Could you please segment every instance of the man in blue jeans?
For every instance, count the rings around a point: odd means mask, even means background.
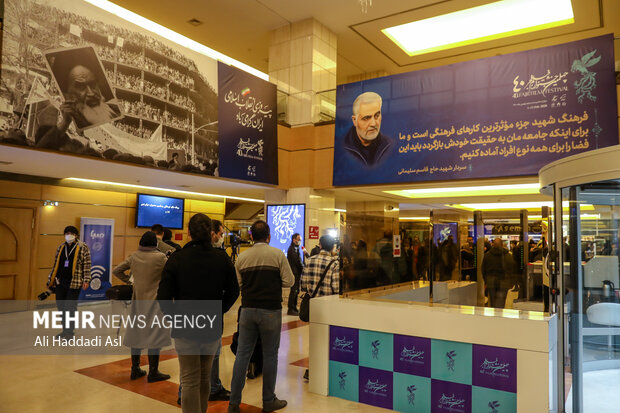
[[[261,338],[263,353],[263,412],[271,412],[285,407],[287,402],[276,397],[275,390],[282,318],[282,288],[291,287],[294,283],[294,277],[286,257],[281,250],[268,245],[270,238],[270,229],[266,222],[259,220],[253,224],[250,231],[254,246],[240,254],[235,265],[241,292],[242,306],[239,321],[239,341],[233,373],[228,413],[235,413],[239,411],[248,365],[258,337]]]

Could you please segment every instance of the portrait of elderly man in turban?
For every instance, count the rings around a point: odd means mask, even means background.
[[[45,55],[51,71],[65,100],[60,109],[66,126],[73,120],[78,130],[81,130],[107,123],[120,118],[121,114],[120,106],[113,102],[115,98],[114,93],[106,77],[102,66],[93,48],[89,46],[49,51]]]

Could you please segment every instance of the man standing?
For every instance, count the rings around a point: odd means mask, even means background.
[[[299,291],[299,287],[300,277],[304,267],[301,260],[300,251],[301,237],[299,233],[292,234],[292,240],[287,252],[287,259],[295,278],[294,284],[290,290],[288,302],[288,310],[287,314],[293,316],[298,316],[299,314],[297,308],[297,302]],[[303,247],[301,247],[306,258],[309,256]]]
[[[177,249],[163,241],[164,231],[164,227],[160,224],[153,224],[151,230],[156,234],[157,240],[157,249],[168,256],[173,252]]]
[[[367,167],[371,167],[379,164],[392,145],[392,140],[380,133],[382,117],[381,113],[382,105],[382,99],[380,95],[374,92],[366,92],[359,95],[355,100],[352,107],[353,111],[352,118],[353,125],[344,137],[344,150],[354,158],[357,159]]]
[[[514,264],[511,256],[504,247],[502,239],[498,237],[493,240],[491,248],[484,255],[482,263],[482,274],[487,288],[489,292],[490,300],[490,306],[496,308],[504,308],[508,289],[512,286],[512,271]]]
[[[242,306],[239,318],[239,341],[233,373],[228,413],[235,413],[239,411],[248,365],[258,337],[261,337],[263,353],[263,412],[271,412],[285,407],[287,402],[276,397],[275,390],[277,371],[278,353],[282,320],[282,288],[291,287],[294,283],[294,277],[289,264],[279,249],[269,246],[270,234],[269,225],[260,219],[251,226],[251,237],[255,243],[253,247],[240,254],[235,264],[242,297]]]
[[[74,336],[74,328],[65,324],[65,312],[73,312],[77,311],[77,304],[79,297],[81,287],[85,290],[88,288],[91,277],[91,259],[90,252],[87,245],[78,239],[79,233],[78,229],[73,226],[67,226],[64,230],[65,242],[58,247],[56,252],[52,270],[48,276],[48,289],[55,291],[58,310],[62,312],[62,319],[63,331],[57,336],[68,339]]]
[[[197,213],[188,222],[188,229],[191,240],[179,251],[171,255],[164,267],[157,296],[164,313],[169,314],[173,312],[174,306],[186,304],[187,308],[193,308],[193,303],[210,300],[221,301],[223,315],[229,310],[237,299],[239,292],[235,271],[231,260],[222,250],[212,247],[212,222],[205,214]],[[184,413],[206,412],[210,395],[210,381],[213,358],[221,344],[221,334],[213,338],[212,329],[204,328],[175,328],[172,331],[180,367],[180,378],[182,386],[182,409]],[[170,307],[173,300],[175,305]]]
[[[332,236],[324,235],[319,239],[320,250],[319,254],[313,256],[308,259],[302,274],[300,284],[301,295],[308,294],[312,295],[317,287],[323,273],[325,273],[325,277],[318,290],[315,297],[335,294],[339,294],[340,276],[340,266],[339,260],[332,257],[331,253],[334,248],[335,242]],[[308,370],[305,370],[304,379],[308,379]]]
[[[215,354],[211,371],[211,389],[209,399],[209,401],[226,401],[230,399],[230,391],[224,387],[219,377],[219,361],[221,349],[221,342],[220,344],[217,353]],[[222,222],[218,220],[213,220],[212,223],[211,241],[214,248],[224,250],[223,246],[224,236],[224,228]]]

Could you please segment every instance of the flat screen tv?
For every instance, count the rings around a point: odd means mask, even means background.
[[[305,204],[286,204],[284,205],[267,205],[267,222],[270,228],[271,239],[269,245],[282,250],[286,254],[291,242],[291,238],[294,233],[299,233],[301,237],[301,245],[304,245],[305,239]],[[300,254],[303,261],[303,255],[300,250]]]
[[[155,224],[160,224],[166,228],[173,229],[183,229],[184,207],[184,199],[144,194],[137,193],[136,216],[136,227],[145,228],[149,228]]]

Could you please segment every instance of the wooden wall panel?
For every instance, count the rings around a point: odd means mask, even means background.
[[[30,271],[30,293],[29,299],[33,299],[44,290],[48,274],[51,268],[56,249],[64,240],[62,232],[67,225],[79,226],[81,217],[114,218],[115,228],[113,250],[113,265],[117,265],[132,253],[138,249],[140,237],[149,228],[135,228],[135,214],[136,194],[129,193],[25,183],[5,180],[0,180],[0,204],[8,206],[30,206],[37,209],[37,224],[33,249],[31,253],[34,263]],[[225,202],[186,199],[185,228],[181,230],[173,230],[173,234],[179,233],[183,235],[183,241],[176,241],[183,246],[188,240],[187,223],[192,214],[198,212],[205,213],[214,219],[222,220],[225,210]],[[42,203],[46,200],[59,201],[59,207],[43,207]],[[117,284],[113,276],[112,283]]]

